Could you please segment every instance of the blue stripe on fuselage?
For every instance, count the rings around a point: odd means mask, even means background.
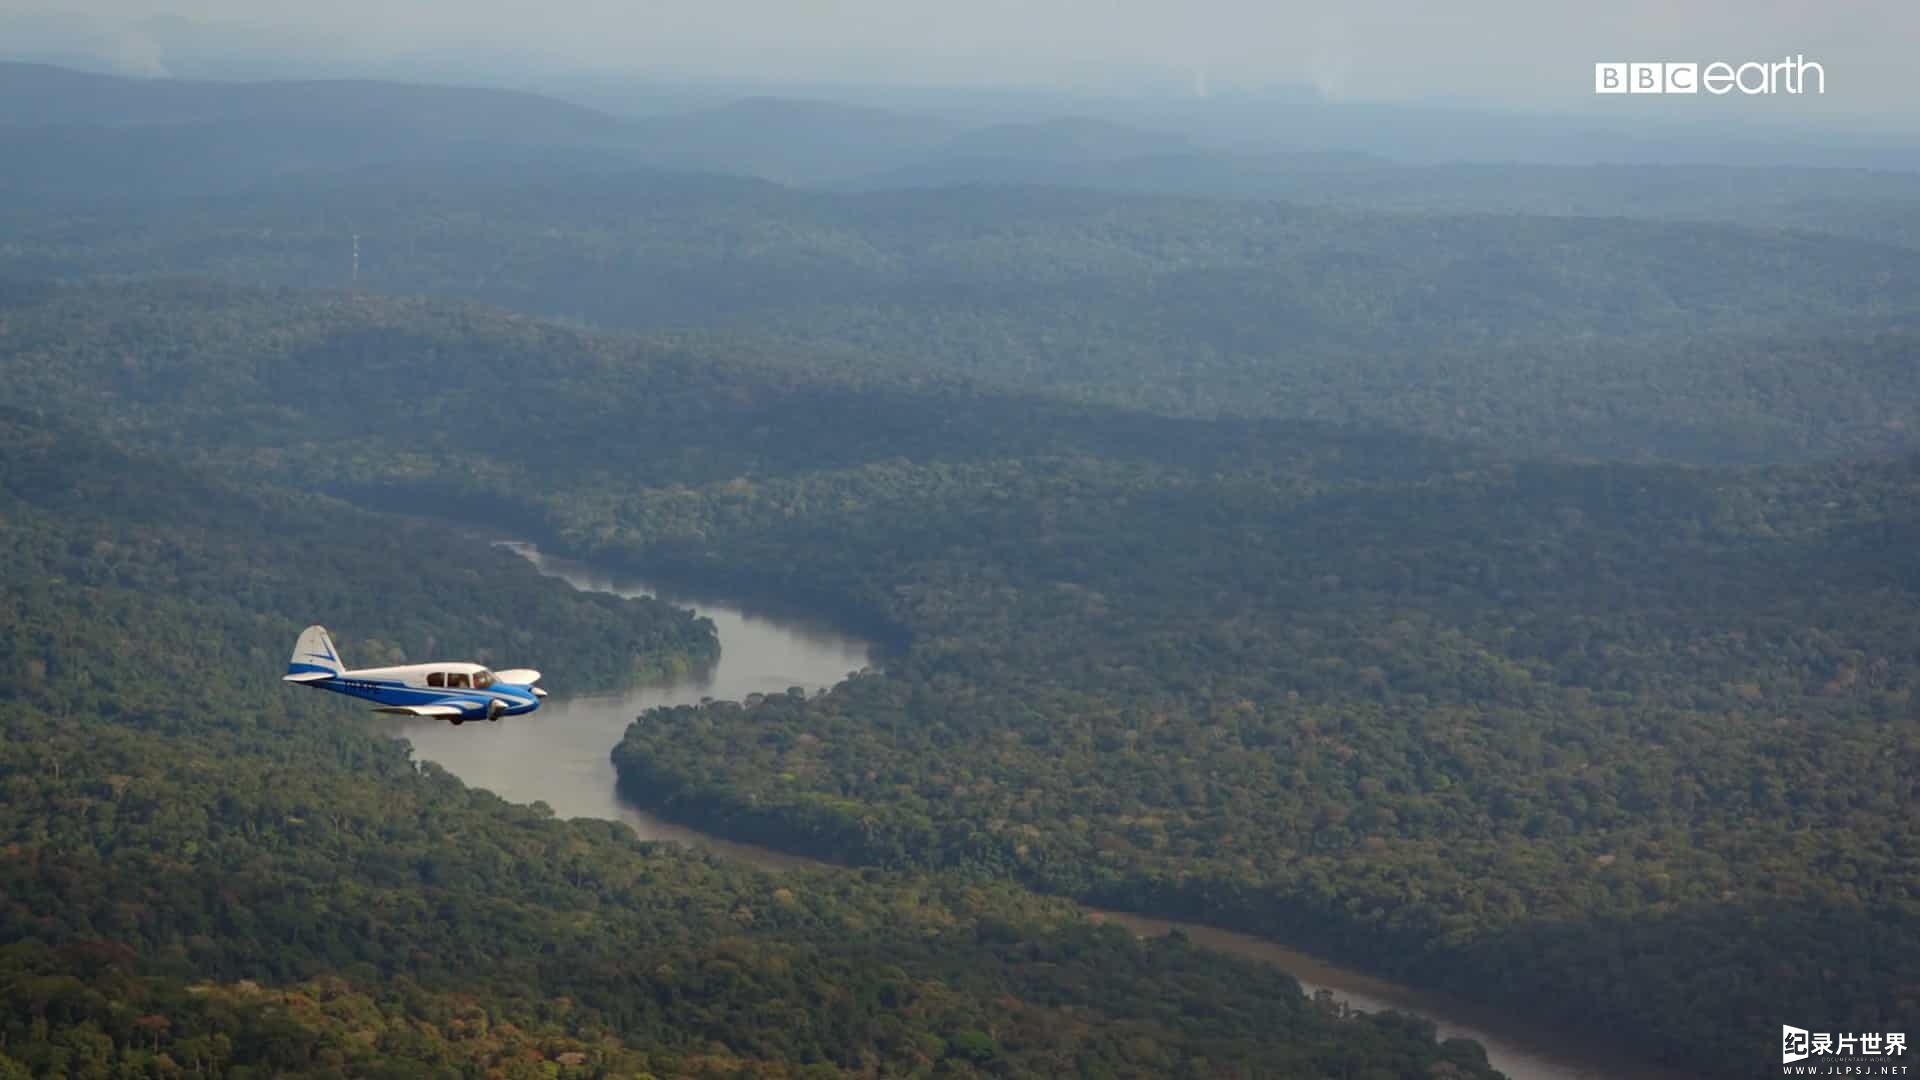
[[[506,703],[508,715],[534,711],[540,700],[530,691],[506,683],[485,690],[432,688],[412,686],[397,681],[346,677],[335,677],[309,685],[388,706],[413,706],[439,703],[457,705],[473,715],[485,715],[489,701],[498,698]]]

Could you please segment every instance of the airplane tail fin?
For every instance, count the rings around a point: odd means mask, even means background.
[[[297,639],[283,682],[315,682],[339,676],[345,670],[331,639],[324,627],[314,625],[306,628]]]

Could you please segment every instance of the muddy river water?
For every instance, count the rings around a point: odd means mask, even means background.
[[[627,596],[656,595],[692,607],[715,623],[722,650],[712,669],[665,684],[603,696],[551,696],[538,713],[518,721],[454,726],[435,720],[408,720],[395,730],[413,744],[418,758],[434,761],[472,785],[521,803],[545,802],[557,816],[610,819],[628,823],[641,838],[703,846],[772,871],[824,864],[769,849],[736,843],[664,821],[619,799],[610,753],[632,721],[648,708],[701,701],[830,686],[873,662],[869,642],[788,616],[772,617],[732,605],[682,597],[576,562],[547,555],[528,544],[506,543],[543,571],[578,588]],[[1570,1037],[1531,1030],[1491,1010],[1476,1009],[1342,968],[1270,941],[1208,927],[1092,908],[1088,911],[1147,935],[1182,929],[1198,944],[1273,964],[1293,974],[1310,992],[1325,989],[1360,1011],[1393,1008],[1430,1018],[1443,1036],[1463,1036],[1483,1043],[1494,1066],[1516,1080],[1622,1077],[1668,1080],[1679,1075],[1616,1061]]]

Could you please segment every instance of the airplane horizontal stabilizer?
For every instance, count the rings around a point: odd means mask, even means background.
[[[306,671],[288,674],[283,676],[283,681],[295,683],[309,683],[323,681],[334,677],[333,672],[323,671]]]

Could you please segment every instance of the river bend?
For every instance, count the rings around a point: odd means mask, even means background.
[[[805,688],[808,692],[831,686],[873,662],[873,648],[868,642],[804,620],[755,614],[727,603],[687,598],[574,561],[545,554],[529,543],[503,542],[547,574],[580,589],[630,597],[653,595],[692,607],[715,623],[722,651],[713,667],[663,685],[606,695],[553,696],[533,716],[492,724],[454,726],[438,720],[407,719],[394,732],[410,740],[419,758],[436,762],[471,785],[520,803],[545,802],[558,817],[619,820],[631,826],[641,839],[699,845],[772,871],[825,864],[766,848],[733,842],[663,820],[620,799],[610,753],[636,717],[650,708]],[[1624,1077],[1671,1080],[1679,1075],[1611,1060],[1513,1022],[1495,1011],[1476,1009],[1338,967],[1273,942],[1215,928],[1091,908],[1089,913],[1148,935],[1180,928],[1201,945],[1277,965],[1295,976],[1310,992],[1325,989],[1357,1010],[1400,1009],[1434,1021],[1442,1037],[1463,1036],[1481,1042],[1494,1066],[1516,1080],[1582,1080]]]

